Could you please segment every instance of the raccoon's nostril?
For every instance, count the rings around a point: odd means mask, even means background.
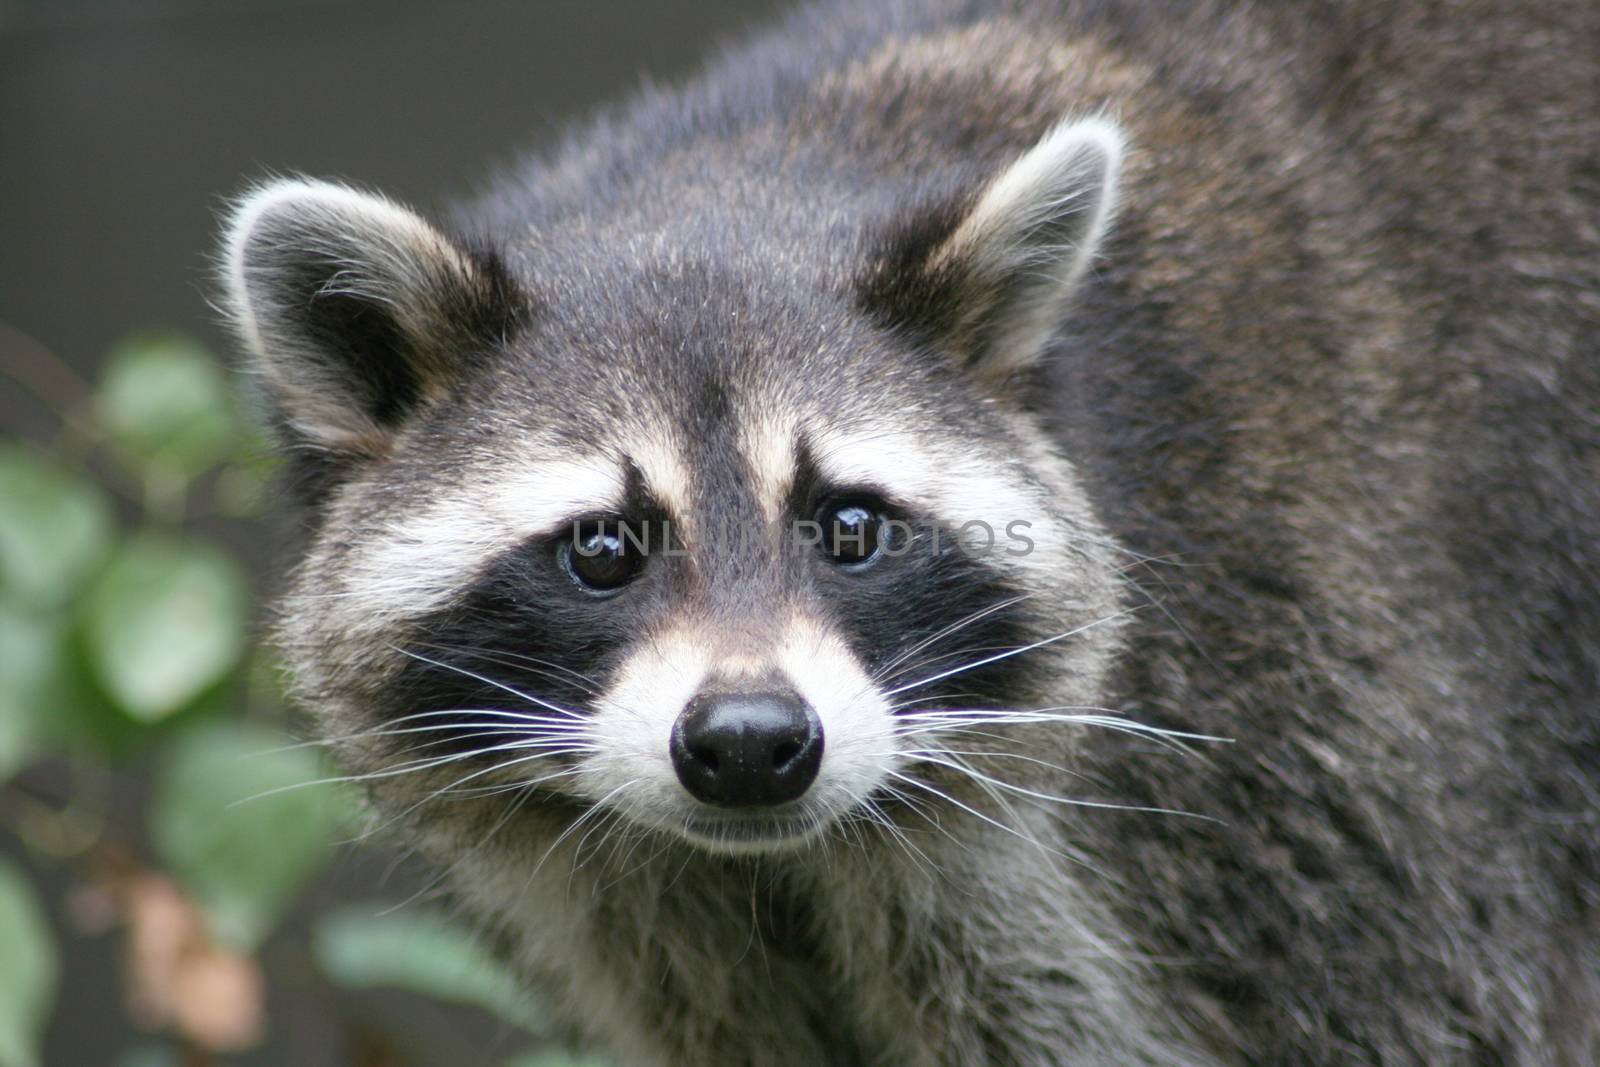
[[[705,803],[726,807],[773,805],[799,799],[817,777],[823,754],[823,731],[814,710],[792,693],[714,693],[693,699],[673,727],[669,750],[677,777],[689,793]]]

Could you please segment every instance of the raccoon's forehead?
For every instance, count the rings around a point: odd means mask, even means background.
[[[725,508],[735,492],[754,517],[775,518],[803,467],[821,484],[874,488],[895,499],[950,518],[963,503],[984,512],[981,499],[953,495],[951,485],[969,467],[991,481],[1006,481],[1015,427],[998,408],[984,402],[959,369],[881,332],[800,277],[730,273],[725,255],[716,269],[656,263],[610,278],[597,266],[581,288],[545,297],[546,314],[434,426],[435,433],[414,450],[423,481],[447,450],[456,456],[447,477],[467,484],[531,482],[519,528],[532,531],[577,513],[612,510],[643,491],[691,534],[696,515],[713,497]]]
[[[522,413],[466,405],[440,416],[450,429],[433,428],[403,443],[390,466],[353,491],[364,514],[410,513],[409,526],[431,513],[469,513],[522,538],[555,530],[573,518],[628,512],[644,503],[659,507],[690,537],[707,506],[749,508],[750,517],[773,518],[794,505],[798,481],[837,490],[870,490],[935,518],[959,521],[1022,506],[1038,487],[1035,470],[1016,452],[1019,442],[1002,420],[978,420],[971,412],[903,400],[852,407],[827,394],[801,398],[781,384],[767,390],[710,381],[676,396],[635,394],[619,404],[588,407],[581,396],[535,423]]]

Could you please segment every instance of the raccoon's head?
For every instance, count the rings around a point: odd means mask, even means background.
[[[985,778],[1012,786],[1071,748],[1059,722],[1098,704],[1120,614],[1116,559],[1071,466],[1045,439],[1023,387],[1087,271],[1111,211],[1121,152],[1116,128],[1097,119],[1064,125],[938,209],[904,207],[840,189],[693,187],[653,213],[611,203],[479,242],[448,233],[394,202],[338,185],[289,179],[254,190],[234,213],[226,243],[227,301],[312,510],[312,539],[285,601],[279,633],[299,694],[383,808],[418,819],[443,815],[453,800],[569,828],[596,812],[715,851],[771,851],[816,839],[839,827],[927,815]]]

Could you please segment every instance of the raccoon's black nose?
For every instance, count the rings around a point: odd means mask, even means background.
[[[792,693],[707,693],[692,700],[674,725],[670,743],[672,761],[679,780],[693,796],[707,803],[725,807],[774,805],[802,797],[817,776],[823,753],[823,730],[813,709]]]

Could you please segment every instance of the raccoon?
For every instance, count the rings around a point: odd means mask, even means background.
[[[627,1065],[878,1066],[1600,1063],[1600,6],[1558,0],[1139,4],[1128,0],[823,0],[720,57],[681,90],[646,90],[439,220],[343,183],[273,179],[239,199],[223,241],[225,302],[288,456],[309,532],[276,624],[297,697],[383,820],[440,867],[454,895],[579,1038]]]

